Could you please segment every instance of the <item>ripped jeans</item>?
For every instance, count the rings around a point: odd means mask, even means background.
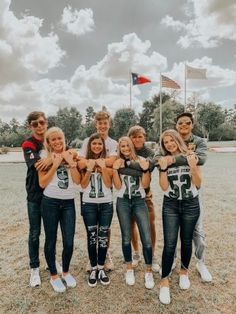
[[[108,233],[111,223],[113,215],[113,202],[99,204],[95,203],[86,203],[82,202],[82,206],[81,210],[83,218],[87,233],[87,243],[88,251],[91,267],[94,267],[98,265],[102,266],[104,265],[108,247]]]

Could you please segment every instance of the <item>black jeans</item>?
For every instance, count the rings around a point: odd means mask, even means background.
[[[170,274],[175,252],[178,236],[179,229],[180,229],[181,251],[181,268],[188,269],[188,268],[192,253],[192,242],[194,229],[200,213],[200,208],[199,203],[198,196],[194,198],[186,200],[177,200],[164,196],[162,216],[163,220],[164,246],[162,257],[162,278],[166,278]]]
[[[62,266],[63,272],[69,272],[69,267],[73,252],[74,241],[75,227],[75,208],[74,199],[64,200],[52,198],[43,195],[42,206],[42,213],[43,221],[45,232],[45,244],[44,248],[45,256],[51,275],[57,275],[57,270],[55,264],[55,251],[56,245],[58,224],[60,223],[61,230],[62,234],[63,247],[62,258]]]
[[[39,261],[39,241],[41,230],[41,202],[32,202],[28,201],[27,204],[28,211],[29,227],[28,248],[29,251],[30,265],[31,268],[35,268],[39,267],[40,262]]]
[[[108,233],[111,223],[113,215],[113,202],[99,204],[93,203],[86,203],[82,202],[82,214],[87,233],[87,244],[89,257],[91,266],[94,267],[98,265],[102,266],[104,265],[108,247]]]

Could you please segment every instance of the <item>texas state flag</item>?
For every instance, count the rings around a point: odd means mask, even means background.
[[[143,76],[141,76],[136,73],[131,73],[132,77],[133,86],[134,85],[149,83],[151,82],[151,80]]]

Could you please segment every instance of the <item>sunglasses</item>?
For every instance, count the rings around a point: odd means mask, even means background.
[[[41,120],[37,121],[34,121],[29,124],[34,128],[37,128],[39,126],[37,125],[43,126],[47,123],[45,122],[47,121]]]
[[[193,123],[190,121],[186,121],[188,122],[178,122],[178,125],[184,125],[182,124],[190,125]]]

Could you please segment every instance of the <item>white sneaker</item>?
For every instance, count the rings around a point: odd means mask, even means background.
[[[76,287],[76,281],[74,277],[69,273],[68,274],[64,276],[63,274],[62,277],[63,279],[66,283],[67,287],[71,287],[72,288]]]
[[[169,287],[160,287],[159,295],[159,299],[161,303],[166,305],[169,304],[170,304],[170,291]]]
[[[133,268],[136,268],[138,265],[140,261],[141,263],[141,257],[139,253],[137,251],[133,256],[132,260],[132,264]]]
[[[158,260],[156,256],[153,256],[152,259],[152,271],[155,272],[159,272],[160,271],[160,267],[158,263]]]
[[[32,287],[36,287],[41,285],[41,281],[39,273],[39,268],[33,268],[31,269],[30,282],[30,286]]]
[[[179,281],[179,286],[182,290],[186,290],[190,288],[190,283],[188,275],[186,275],[182,274],[181,276],[180,274]]]
[[[152,272],[145,272],[145,287],[148,289],[153,289],[155,285],[153,276]]]
[[[203,262],[199,261],[198,263],[197,261],[196,267],[201,277],[202,281],[207,282],[211,282],[212,280],[212,276],[208,270],[206,266]]]
[[[65,286],[60,278],[54,279],[52,279],[51,277],[50,282],[55,292],[57,292],[61,293],[66,291],[66,287]]]
[[[126,271],[125,277],[126,283],[127,285],[131,285],[131,286],[135,284],[134,270],[132,269],[130,269]]]

